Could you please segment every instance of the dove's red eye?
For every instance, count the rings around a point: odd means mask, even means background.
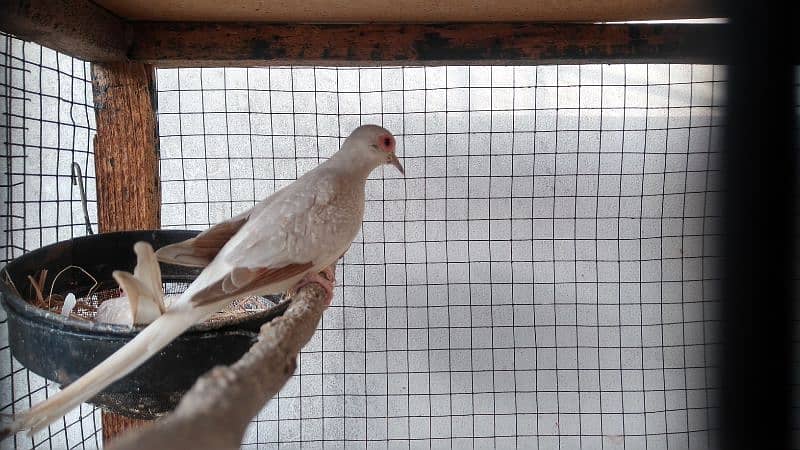
[[[379,143],[379,144],[382,150],[383,151],[388,153],[393,151],[394,140],[392,136],[386,135],[380,138]]]

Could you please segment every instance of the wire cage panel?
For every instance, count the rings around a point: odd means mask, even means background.
[[[4,233],[2,260],[6,262],[31,250],[59,241],[87,234],[87,222],[96,230],[96,190],[94,174],[93,139],[96,130],[92,95],[90,67],[87,63],[33,43],[20,40],[0,32],[0,128],[4,165],[2,180]],[[6,312],[0,308],[0,413],[9,414],[22,411],[43,400],[59,389],[42,378],[30,372],[10,355]],[[82,405],[64,418],[31,437],[19,433],[13,441],[3,442],[3,447],[49,449],[93,449],[101,446],[99,414],[89,405]],[[84,184],[88,217],[84,215],[78,183]]]
[[[242,448],[341,447],[654,448],[715,448],[718,379],[720,246],[720,143],[724,122],[725,68],[707,65],[637,65],[334,68],[298,67],[157,70],[158,106],[164,227],[202,229],[244,210],[329,157],[357,125],[377,122],[396,134],[406,177],[387,169],[369,181],[363,229],[337,269],[336,295],[315,336],[301,355],[296,375],[249,427]]]

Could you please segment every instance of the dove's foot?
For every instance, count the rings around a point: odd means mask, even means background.
[[[331,285],[335,284],[336,279],[335,278],[335,272],[334,267],[330,266],[326,268],[321,272],[320,273],[324,274],[324,278],[326,278],[331,284]]]
[[[312,283],[317,283],[326,291],[325,302],[325,307],[330,306],[333,298],[333,288],[335,281],[335,272],[330,266],[319,273],[309,273],[291,290],[296,293],[301,288]]]

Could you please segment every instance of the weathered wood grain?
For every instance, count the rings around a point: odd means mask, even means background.
[[[64,53],[89,61],[120,61],[126,59],[130,36],[128,23],[89,0],[0,0],[0,30],[10,33],[22,39],[32,41]]]
[[[153,67],[145,64],[130,62],[92,64],[95,112],[97,120],[97,134],[95,140],[95,157],[97,184],[99,226],[101,232],[160,228],[160,190],[158,170],[157,135],[153,94]]]
[[[142,22],[132,24],[135,37],[129,55],[133,59],[163,67],[295,65],[490,64],[532,64],[610,62],[651,62],[718,63],[724,61],[720,43],[725,24],[519,24],[515,23],[410,25],[388,24],[337,25],[230,23],[223,24]]]
[[[294,1],[230,0],[222,2],[218,0],[164,0],[144,2],[140,0],[95,0],[101,5],[125,18],[137,21],[191,21],[215,23],[241,21],[280,23],[433,23],[458,22],[598,22],[726,17],[729,7],[724,2],[716,0],[507,0],[500,1],[492,0],[312,0]]]
[[[130,62],[96,63],[92,65],[93,87],[97,129],[95,140],[95,165],[97,190],[99,230],[103,232],[160,228],[160,185],[158,169],[157,136],[153,98],[153,67],[145,64]],[[103,439],[106,444],[127,430],[139,428],[150,423],[102,411]]]

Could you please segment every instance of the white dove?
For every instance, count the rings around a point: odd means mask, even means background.
[[[112,275],[126,295],[120,297],[108,299],[101,303],[94,318],[95,322],[118,324],[132,326],[136,324],[150,324],[164,313],[169,305],[179,297],[174,295],[167,296],[163,294],[160,268],[155,254],[151,245],[145,242],[137,242],[134,246],[134,251],[137,256],[137,262],[133,274],[123,271],[114,271]]]
[[[248,211],[213,227],[192,239],[160,249],[156,254],[161,261],[206,267],[183,294],[159,317],[122,348],[77,380],[47,400],[16,416],[14,421],[0,431],[0,437],[28,429],[34,432],[48,425],[138,367],[187,329],[225,307],[236,298],[243,296],[277,294],[316,281],[326,289],[328,305],[332,297],[332,284],[318,273],[333,264],[344,254],[359,231],[363,218],[366,180],[374,169],[384,164],[391,164],[404,174],[403,167],[395,154],[396,140],[390,132],[380,126],[366,125],[354,130],[337,153],[326,161],[259,203]]]

